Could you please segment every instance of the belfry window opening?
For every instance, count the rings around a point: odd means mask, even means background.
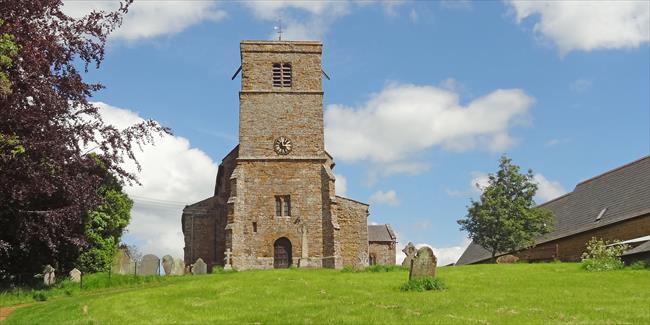
[[[292,87],[292,68],[291,63],[286,62],[282,63],[273,63],[272,75],[273,87]]]

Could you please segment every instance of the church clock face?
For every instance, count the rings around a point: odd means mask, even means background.
[[[292,144],[291,140],[283,136],[281,136],[274,141],[274,149],[277,154],[282,155],[286,155],[290,153],[292,149]]]

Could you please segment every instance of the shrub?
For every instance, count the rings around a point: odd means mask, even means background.
[[[32,296],[34,300],[39,301],[46,301],[48,297],[46,293],[44,291],[38,290],[40,291],[35,291]]]
[[[587,244],[587,251],[582,254],[582,268],[589,271],[604,271],[624,268],[624,264],[620,258],[621,254],[628,249],[628,245],[618,244],[618,241],[611,242],[593,237]]]
[[[650,264],[648,264],[648,262],[640,260],[641,261],[637,261],[631,264],[628,268],[634,270],[639,270],[650,269]]]
[[[433,290],[440,291],[446,289],[446,287],[442,281],[438,278],[420,278],[411,280],[403,284],[400,288],[401,291],[415,291],[420,292]]]
[[[211,274],[224,274],[237,272],[235,269],[225,270],[223,266],[216,266],[212,268]]]

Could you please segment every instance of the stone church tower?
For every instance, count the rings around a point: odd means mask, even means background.
[[[364,266],[368,264],[368,205],[335,195],[335,178],[332,173],[333,159],[324,149],[322,73],[321,66],[322,43],[318,42],[296,41],[241,41],[241,78],[239,129],[239,144],[223,160],[218,169],[214,196],[186,207],[183,212],[182,225],[185,241],[185,264],[192,264],[200,257],[210,266],[230,264],[236,269],[281,268],[291,266],[340,268],[344,266]]]

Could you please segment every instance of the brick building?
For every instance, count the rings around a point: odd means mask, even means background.
[[[553,231],[536,239],[534,248],[513,252],[523,260],[534,261],[560,260],[565,261],[579,261],[588,241],[593,237],[609,240],[627,241],[633,248],[624,254],[624,258],[629,259],[635,258],[648,259],[650,232],[650,155],[577,184],[573,191],[539,206],[554,212],[555,222]],[[491,252],[472,242],[458,260],[457,265],[490,262]]]
[[[231,264],[236,269],[281,268],[291,266],[340,268],[344,266],[362,267],[368,265],[368,205],[363,203],[335,195],[334,161],[324,148],[322,75],[321,62],[322,44],[318,42],[258,41],[242,41],[240,45],[241,55],[241,80],[239,126],[239,144],[223,160],[218,169],[214,196],[186,207],[182,216],[182,226],[185,242],[184,255],[186,263],[194,263],[200,256],[209,266],[223,265],[227,252],[231,253]],[[396,258],[393,249],[392,262]]]

